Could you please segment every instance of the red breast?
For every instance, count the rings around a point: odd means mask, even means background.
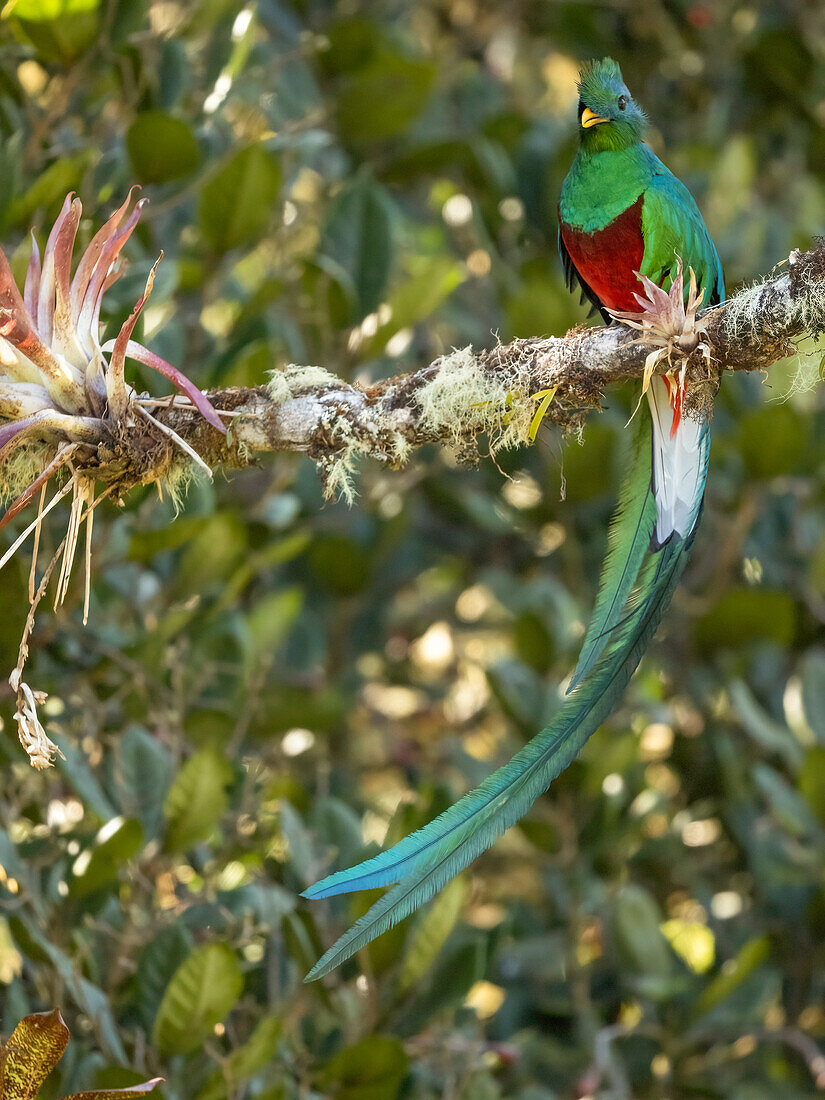
[[[641,269],[644,251],[641,220],[643,195],[638,200],[602,229],[589,233],[561,223],[561,233],[564,244],[578,273],[607,308],[622,311],[638,311],[640,307],[633,294],[642,290],[635,272]]]

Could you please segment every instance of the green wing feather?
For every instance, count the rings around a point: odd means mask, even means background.
[[[656,525],[656,506],[652,481],[651,444],[651,424],[649,416],[637,417],[638,426],[633,458],[629,464],[620,492],[618,504],[609,528],[607,552],[601,575],[599,592],[575,671],[568,688],[568,693],[578,686],[599,658],[635,584],[644,558],[649,549],[651,537]]]
[[[675,255],[680,256],[686,268],[693,268],[699,286],[705,289],[704,306],[724,300],[724,281],[718,254],[694,199],[683,183],[660,162],[660,168],[644,192],[642,211],[642,230],[644,241],[644,251],[641,272],[659,285],[669,288],[671,271],[675,272]]]

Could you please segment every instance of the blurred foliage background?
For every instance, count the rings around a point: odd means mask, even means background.
[[[816,358],[782,364],[766,378],[726,378],[718,403],[706,513],[685,582],[621,707],[524,821],[424,912],[395,929],[325,984],[302,985],[309,964],[368,903],[362,896],[309,906],[297,897],[307,883],[422,824],[512,754],[557,707],[593,601],[635,391],[612,391],[578,443],[542,433],[536,446],[469,469],[435,449],[399,473],[364,467],[355,507],[323,506],[312,463],[291,455],[190,490],[181,514],[147,490],[96,524],[91,624],[80,627],[80,589],[59,616],[41,615],[29,680],[51,693],[45,712],[67,759],[45,774],[33,772],[16,742],[10,689],[3,687],[0,963],[3,1033],[28,1011],[60,1006],[75,1038],[43,1096],[165,1075],[164,1097],[373,1100],[611,1097],[805,1098],[825,1087],[825,509],[825,414]],[[574,151],[577,62],[611,53],[653,120],[651,142],[699,198],[732,288],[770,269],[825,225],[825,8],[815,2],[462,0],[10,0],[0,20],[0,236],[18,273],[26,268],[31,226],[41,242],[68,189],[83,197],[85,240],[135,181],[152,200],[128,249],[131,270],[106,297],[112,334],[129,311],[159,250],[164,254],[142,338],[204,387],[257,382],[290,360],[364,380],[418,367],[452,346],[564,331],[585,312],[563,290],[555,248],[555,198]],[[15,559],[0,576],[0,668],[12,669],[26,610],[26,562]],[[44,539],[55,544],[67,519],[53,515]]]

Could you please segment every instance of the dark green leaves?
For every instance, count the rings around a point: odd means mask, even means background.
[[[197,168],[200,161],[200,153],[197,141],[189,125],[181,120],[160,111],[145,111],[138,115],[127,132],[125,141],[130,160],[139,181],[145,183],[163,183],[189,175]]]
[[[324,249],[347,274],[354,303],[352,320],[357,321],[376,309],[382,298],[390,270],[392,259],[393,209],[386,191],[363,174],[343,188],[332,202],[325,232]]]
[[[262,234],[271,220],[281,184],[281,170],[277,158],[262,145],[252,145],[230,155],[202,187],[198,205],[198,217],[204,238],[215,251],[222,252],[250,243]]]
[[[394,136],[410,124],[423,109],[428,99],[435,80],[435,69],[429,62],[410,59],[394,53],[378,57],[362,69],[348,76],[343,83],[336,102],[336,114],[339,131],[345,139],[358,142],[386,139]]]
[[[319,1083],[324,1095],[336,1100],[395,1100],[407,1070],[407,1058],[400,1040],[389,1036],[373,1035],[344,1050],[329,1061],[319,1075]]]

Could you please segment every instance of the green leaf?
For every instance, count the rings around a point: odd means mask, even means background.
[[[435,78],[435,67],[427,61],[410,59],[394,53],[384,53],[366,66],[343,79],[341,89],[336,99],[336,112],[339,131],[343,139],[360,142],[387,139],[403,131],[423,109],[431,93]]]
[[[395,1100],[407,1072],[407,1058],[400,1040],[389,1036],[373,1035],[342,1051],[330,1060],[319,1075],[319,1082],[325,1096],[339,1100]]]
[[[392,260],[392,214],[389,197],[385,189],[363,174],[339,192],[332,204],[324,235],[324,250],[348,274],[357,297],[358,307],[352,321],[359,321],[367,314],[375,310],[381,301],[389,274]]]
[[[158,740],[142,727],[134,725],[129,727],[117,743],[115,762],[115,776],[120,792],[121,806],[128,815],[138,818],[142,825],[147,839],[153,839],[160,830],[163,820],[163,804],[171,783],[173,771],[171,754]]]
[[[801,793],[820,824],[825,825],[825,746],[818,745],[811,748],[807,753],[800,771],[798,782]]]
[[[82,748],[71,742],[65,740],[61,747],[62,757],[56,765],[63,772],[72,787],[83,801],[101,820],[107,821],[116,816],[117,812],[90,765],[89,760]]]
[[[432,906],[414,930],[402,964],[399,980],[399,991],[404,992],[416,984],[432,966],[458,921],[467,892],[466,878],[460,877],[450,882],[437,897]]]
[[[199,222],[205,239],[215,251],[224,252],[255,240],[266,230],[280,189],[282,174],[278,159],[261,145],[252,145],[231,155],[201,189],[198,207]]]
[[[465,276],[463,268],[448,256],[439,256],[428,260],[420,271],[394,290],[388,299],[389,319],[379,327],[372,338],[360,349],[362,359],[369,359],[381,353],[389,340],[395,333],[430,317],[464,280]]]
[[[167,851],[184,851],[209,838],[228,805],[227,789],[233,778],[232,767],[226,759],[213,750],[205,749],[192,756],[182,767],[168,792],[163,809],[167,824],[164,846]]]
[[[706,986],[696,1004],[695,1017],[700,1016],[716,1006],[732,994],[745,980],[749,975],[769,957],[770,943],[767,936],[751,938],[740,950],[737,956],[726,965],[721,973]]]
[[[215,1025],[223,1021],[239,998],[243,987],[243,978],[236,955],[225,943],[209,943],[195,949],[174,973],[165,992],[153,1029],[153,1041],[159,1052],[164,1055],[190,1053],[200,1048],[204,1040],[212,1034]]]
[[[99,16],[100,0],[9,0],[2,10],[2,19],[11,21],[28,41],[32,44],[44,60],[65,64],[77,60],[96,41],[99,30]]]
[[[282,641],[299,614],[303,605],[303,591],[298,585],[259,598],[246,618],[247,643],[246,648],[247,663],[250,670],[255,667],[262,658],[271,657],[273,652]]]
[[[151,1030],[170,977],[187,957],[193,948],[192,934],[179,920],[167,928],[161,928],[140,952],[135,976],[136,990],[135,1000],[142,1021],[147,1031]]]
[[[138,115],[127,131],[125,141],[130,161],[138,179],[144,183],[163,183],[189,175],[198,167],[200,160],[200,150],[193,131],[188,124],[161,111],[145,111]]]
[[[59,1011],[56,1009],[50,1012],[30,1015],[20,1021],[2,1051],[2,1067],[0,1071],[0,1093],[4,1100],[33,1100],[49,1074],[63,1055],[69,1040],[69,1032]]]
[[[745,683],[739,679],[730,683],[729,692],[731,701],[742,724],[747,732],[760,747],[769,752],[774,752],[782,756],[791,768],[795,769],[801,761],[803,754],[803,748],[790,729],[785,725],[774,720],[762,709]]]
[[[73,877],[69,885],[69,895],[74,898],[84,897],[117,879],[120,868],[141,850],[143,843],[143,830],[138,820],[115,817],[105,824],[98,833],[93,843],[79,854],[72,867]]]
[[[10,225],[20,225],[28,222],[34,213],[62,202],[67,192],[79,189],[84,176],[92,161],[93,155],[92,150],[86,149],[73,155],[63,157],[51,163],[26,190],[24,194],[15,199],[8,208],[6,220]]]
[[[672,974],[674,969],[674,960],[667,942],[661,930],[662,916],[658,904],[650,892],[638,885],[630,883],[621,889],[615,899],[612,915],[612,928],[618,954],[628,968],[637,973],[659,977],[666,977]]]
[[[766,800],[774,817],[781,827],[794,836],[802,839],[812,836],[817,832],[815,820],[804,798],[775,770],[762,762],[754,764],[752,772],[755,784]]]

